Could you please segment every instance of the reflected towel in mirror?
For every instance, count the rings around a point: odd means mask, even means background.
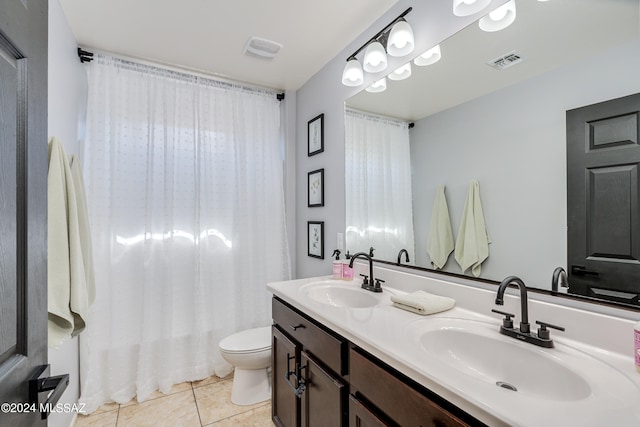
[[[445,194],[445,186],[441,185],[436,191],[436,195],[434,201],[427,245],[427,251],[431,260],[432,266],[436,269],[442,269],[445,265],[449,256],[454,249],[454,242],[449,212]]]
[[[481,273],[481,264],[489,257],[489,246],[490,240],[486,229],[482,205],[480,199],[479,185],[478,181],[472,180],[469,187],[456,242],[454,256],[461,268],[463,273],[470,268],[474,277],[479,277]]]

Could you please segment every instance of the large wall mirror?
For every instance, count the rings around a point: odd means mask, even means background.
[[[477,269],[462,271],[452,252],[439,270],[497,281],[514,274],[522,278],[529,287],[550,290],[553,271],[558,266],[570,271],[567,260],[567,111],[640,92],[640,5],[638,0],[516,0],[517,19],[508,28],[495,32],[483,32],[476,22],[440,44],[441,60],[429,66],[412,66],[412,75],[403,81],[387,80],[386,91],[374,93],[364,90],[345,102],[346,241],[350,252],[374,250],[374,258],[395,263],[400,249],[408,250],[411,266],[435,269],[427,248],[436,195],[443,186],[455,242],[472,182],[477,182],[489,242],[489,256]],[[640,280],[622,290],[613,290],[608,294],[583,294],[631,305],[639,305]],[[628,122],[629,134],[638,135],[638,118]],[[638,175],[631,174],[637,187]]]

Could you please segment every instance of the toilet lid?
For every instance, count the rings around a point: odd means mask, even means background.
[[[233,334],[220,341],[219,346],[221,350],[230,353],[250,353],[263,351],[269,349],[271,346],[271,326],[263,327],[246,330]]]

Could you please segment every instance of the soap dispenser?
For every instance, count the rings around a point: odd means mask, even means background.
[[[342,262],[342,279],[345,280],[353,280],[354,275],[353,268],[350,268],[349,265],[351,258],[351,254],[350,256],[348,249],[345,256],[345,258]]]
[[[336,280],[341,280],[343,277],[343,264],[341,260],[340,259],[340,250],[336,249],[333,252],[332,257],[335,256],[335,258],[333,262],[333,279]]]

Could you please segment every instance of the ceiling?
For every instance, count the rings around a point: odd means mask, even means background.
[[[281,90],[297,90],[318,71],[395,4],[398,0],[332,0],[312,1],[290,0],[59,0],[78,43],[81,47],[203,72],[238,81]],[[283,47],[275,60],[267,61],[245,56],[242,49],[252,35],[281,43]]]
[[[363,90],[347,101],[348,105],[357,109],[413,121],[447,109],[513,84],[533,77],[640,36],[640,0],[555,0],[544,2],[529,0],[516,0],[517,10],[516,21],[507,29],[493,33],[483,32],[475,23],[441,43],[442,59],[434,65],[423,67],[413,66],[413,74],[408,79],[400,81],[387,81],[387,91],[380,93],[370,93]],[[522,56],[524,61],[509,68],[499,71],[488,66],[486,62],[513,51]]]

